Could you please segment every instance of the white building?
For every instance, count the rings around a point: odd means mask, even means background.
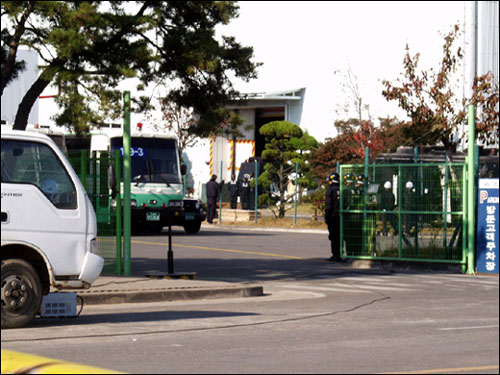
[[[38,52],[34,50],[25,50],[19,49],[17,57],[18,60],[24,60],[26,68],[18,78],[14,80],[7,86],[5,88],[1,98],[1,115],[2,123],[14,123],[18,107],[20,102],[33,83],[37,80],[39,74],[38,67]],[[28,123],[38,123],[39,119],[39,100],[37,100],[33,106],[29,116]]]

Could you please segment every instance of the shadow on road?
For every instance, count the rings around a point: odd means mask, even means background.
[[[90,325],[102,323],[132,323],[181,320],[192,319],[222,318],[229,317],[251,316],[260,314],[217,311],[152,311],[124,313],[122,312],[112,313],[94,314],[90,313],[86,314],[84,308],[82,314],[75,319],[73,318],[62,319],[58,318],[45,318],[37,317],[27,328],[35,328],[76,325],[80,326],[86,324]]]

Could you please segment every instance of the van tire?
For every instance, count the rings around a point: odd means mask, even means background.
[[[42,289],[40,279],[37,273],[31,264],[21,259],[6,259],[1,261],[1,328],[17,328],[28,324],[33,320],[40,309],[42,298]]]

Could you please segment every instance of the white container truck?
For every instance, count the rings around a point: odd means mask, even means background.
[[[51,139],[44,135],[30,132],[7,130],[2,125],[1,138],[1,328],[20,327],[27,324],[39,313],[43,295],[48,294],[51,286],[60,289],[89,288],[101,273],[104,262],[103,258],[97,255],[97,224],[94,209],[78,177],[61,151]]]

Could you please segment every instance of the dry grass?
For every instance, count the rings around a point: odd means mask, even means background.
[[[296,224],[294,224],[294,207],[292,203],[286,213],[286,217],[281,219],[275,218],[270,209],[259,209],[263,216],[264,217],[259,218],[256,224],[254,220],[248,221],[230,221],[225,219],[220,223],[225,226],[244,227],[250,227],[257,228],[261,227],[268,228],[278,228],[301,229],[328,229],[321,217],[318,221],[313,220],[314,212],[314,206],[310,203],[302,203],[297,206],[297,217]],[[225,202],[223,205],[223,210],[230,207]],[[217,210],[217,217],[218,215],[218,208]],[[218,221],[216,217],[215,221]]]
[[[270,228],[279,228],[302,229],[327,229],[325,222],[315,221],[309,219],[297,218],[296,225],[293,218],[288,218],[277,219],[273,217],[265,217],[258,219],[257,223],[254,221],[232,221],[224,220],[221,224],[229,226],[239,227]]]

